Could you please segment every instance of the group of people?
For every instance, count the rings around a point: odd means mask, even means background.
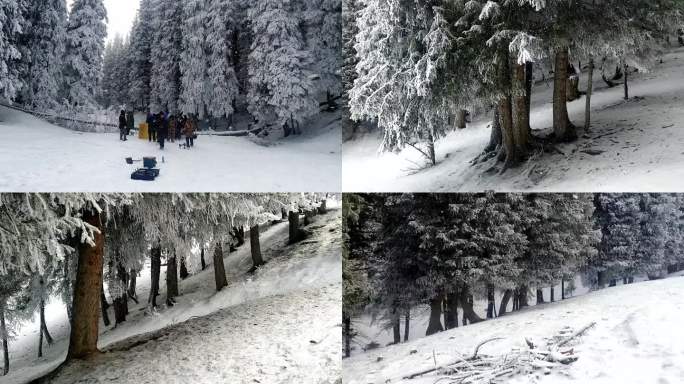
[[[177,115],[166,112],[161,112],[154,114],[148,113],[146,121],[148,126],[148,141],[155,141],[159,143],[160,149],[164,149],[164,144],[166,140],[173,142],[182,140],[183,135],[185,138],[185,147],[188,149],[194,146],[194,140],[196,137],[196,123],[194,119],[182,114]]]

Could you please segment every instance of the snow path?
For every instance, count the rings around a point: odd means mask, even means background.
[[[160,150],[157,144],[131,137],[126,142],[118,141],[118,133],[83,133],[60,128],[27,114],[0,106],[0,132],[4,138],[0,143],[0,191],[15,192],[104,192],[108,191],[127,192],[286,192],[301,191],[322,192],[339,191],[341,187],[341,134],[339,114],[323,113],[309,126],[302,136],[277,140],[272,147],[260,146],[243,137],[199,136],[192,150],[179,149],[178,143],[167,143],[165,151]],[[124,158],[140,159],[144,156],[157,156],[161,173],[157,180],[149,182],[131,180],[130,175],[141,164],[127,165]]]
[[[504,383],[526,384],[530,383],[547,384],[579,383],[586,384],[673,384],[684,382],[684,328],[680,325],[684,317],[684,277],[672,277],[664,280],[644,282],[605,289],[560,302],[532,307],[497,319],[459,328],[402,344],[374,350],[343,361],[344,382],[349,384],[390,383],[433,384],[438,376],[430,375],[412,380],[401,380],[405,375],[434,367],[433,351],[438,364],[444,364],[455,360],[459,354],[469,356],[480,341],[495,337],[505,337],[502,341],[487,344],[479,352],[490,355],[502,355],[514,348],[526,348],[524,338],[528,337],[539,345],[547,337],[553,336],[566,326],[577,329],[594,321],[598,323],[573,346],[580,359],[563,371],[554,371],[551,375],[531,374],[500,381]]]
[[[146,310],[146,301],[149,294],[149,265],[138,278],[137,291],[141,304],[136,305],[130,300],[127,321],[116,327],[106,327],[100,322],[100,335],[98,346],[103,350],[110,349],[117,344],[125,344],[182,326],[184,321],[198,321],[198,317],[211,316],[221,309],[230,308],[230,312],[237,312],[243,306],[253,312],[260,309],[252,302],[262,302],[269,307],[268,299],[278,295],[281,305],[292,295],[319,295],[320,303],[309,299],[310,308],[304,311],[297,307],[298,299],[293,299],[294,308],[280,306],[281,316],[278,321],[283,322],[289,316],[307,315],[307,329],[323,331],[320,327],[329,326],[318,321],[329,315],[339,324],[341,291],[336,287],[341,281],[341,220],[339,202],[330,200],[328,204],[330,209],[327,214],[316,216],[313,223],[305,228],[313,232],[311,237],[295,245],[288,245],[288,222],[262,226],[260,235],[262,255],[267,263],[253,274],[247,273],[251,266],[251,252],[249,241],[234,252],[223,255],[229,286],[216,294],[212,264],[179,282],[180,294],[174,307],[167,307],[162,304],[153,314]],[[45,357],[36,359],[38,326],[36,321],[25,327],[19,339],[10,342],[10,374],[4,378],[10,383],[24,383],[41,376],[57,367],[65,359],[68,342],[69,328],[64,306],[56,300],[49,304],[46,313],[48,327],[57,343],[44,349]],[[336,353],[337,371],[330,369],[331,375],[335,373],[340,376],[341,329],[337,326],[329,338],[338,345],[329,349]],[[316,309],[325,303],[333,297],[336,301],[334,313],[326,315]],[[159,302],[163,304],[165,296],[165,268],[161,269]],[[264,333],[264,337],[288,339],[289,331],[278,328],[277,335]],[[266,311],[251,319],[269,318]],[[228,328],[231,321],[238,321],[225,314]],[[320,381],[310,381],[325,383],[329,376],[324,376]],[[241,353],[249,354],[248,348],[243,347]],[[225,329],[213,335],[226,335]],[[239,337],[240,331],[236,333],[225,337]],[[261,350],[263,358],[270,358],[268,354]],[[308,356],[314,365],[317,357]],[[173,382],[186,383],[172,378],[166,378]],[[306,359],[306,351],[298,357]],[[207,261],[211,263],[211,255],[206,255]],[[297,336],[296,327],[291,333]],[[322,288],[324,293],[315,293]]]
[[[380,141],[376,134],[370,134],[343,145],[343,190],[349,192],[365,191],[386,192],[461,192],[491,190],[500,191],[601,192],[680,192],[684,187],[684,48],[674,49],[664,56],[664,63],[656,65],[650,73],[630,74],[630,101],[624,102],[622,85],[609,90],[601,80],[600,73],[595,73],[594,83],[596,88],[592,100],[592,127],[590,133],[585,133],[581,127],[579,141],[557,146],[564,154],[546,154],[500,176],[485,172],[494,165],[492,161],[473,167],[469,164],[485,147],[490,137],[489,116],[473,123],[465,130],[453,132],[437,143],[438,165],[409,176],[408,171],[424,161],[414,149],[407,149],[398,154],[376,154]],[[533,92],[532,129],[545,130],[552,125],[552,84],[544,83],[536,86]],[[584,108],[586,100],[582,97],[568,105],[571,120],[578,126],[584,125]],[[581,153],[588,149],[606,151],[596,156]],[[579,87],[583,90],[586,84],[585,73]]]

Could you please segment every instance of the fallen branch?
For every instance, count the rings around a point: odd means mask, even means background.
[[[571,336],[557,344],[558,347],[561,347],[565,345],[574,339],[580,336],[590,329],[596,325],[596,322],[591,322],[591,323],[585,326],[571,335]]]

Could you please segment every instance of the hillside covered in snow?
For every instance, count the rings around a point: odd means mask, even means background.
[[[404,343],[376,349],[343,360],[344,382],[349,384],[384,383],[427,384],[438,382],[451,383],[510,383],[561,384],[568,383],[597,384],[680,383],[684,377],[684,350],[680,342],[684,337],[681,321],[684,317],[684,277],[674,275],[668,279],[616,286],[558,302],[533,306],[495,319],[450,330]],[[449,371],[449,365],[455,366],[472,356],[478,344],[484,341],[497,339],[481,346],[477,354],[485,358],[500,359],[501,364],[530,349],[526,340],[541,348],[554,337],[567,338],[592,323],[596,324],[565,345],[563,350],[571,350],[578,360],[566,365],[561,363],[547,364],[520,364],[514,373],[496,378],[492,375],[482,375],[478,381],[457,381]],[[442,368],[411,379],[406,377],[434,368]],[[476,359],[467,364],[478,366]],[[474,369],[470,372],[486,371]]]

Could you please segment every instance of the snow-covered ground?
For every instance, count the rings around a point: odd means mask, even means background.
[[[649,281],[608,288],[558,302],[531,307],[493,320],[458,328],[401,344],[373,350],[343,361],[344,382],[350,384],[391,383],[431,384],[437,382],[441,375],[431,374],[408,380],[405,376],[438,366],[455,361],[460,356],[471,356],[477,344],[493,337],[503,337],[480,348],[480,354],[502,356],[516,349],[527,349],[525,338],[530,338],[537,346],[567,327],[577,330],[592,322],[597,324],[571,345],[579,359],[565,369],[557,369],[546,375],[539,372],[500,379],[497,383],[516,383],[561,384],[566,383],[599,384],[671,384],[684,382],[684,328],[681,323],[684,318],[684,277],[676,276],[663,280]]]
[[[180,282],[180,293],[175,306],[160,308],[152,314],[144,307],[149,293],[149,267],[142,272],[137,288],[141,304],[132,306],[127,321],[117,327],[100,325],[101,332],[98,345],[104,353],[87,361],[77,361],[66,367],[50,383],[97,383],[102,382],[137,383],[337,383],[341,376],[341,220],[339,204],[324,216],[317,216],[309,228],[314,235],[297,245],[288,245],[288,223],[278,223],[261,230],[262,251],[267,264],[252,274],[247,273],[251,266],[250,242],[224,257],[229,286],[216,294],[212,265]],[[57,367],[65,357],[68,343],[68,319],[63,305],[56,300],[47,307],[47,325],[56,341],[54,345],[44,349],[45,357],[37,359],[38,322],[26,325],[18,338],[10,343],[10,374],[2,379],[2,383],[24,383],[41,376]],[[162,273],[159,302],[164,302],[165,278]]]
[[[343,145],[343,190],[347,192],[369,191],[384,192],[458,192],[490,190],[504,191],[607,192],[680,192],[684,187],[684,48],[678,48],[670,51],[650,72],[630,75],[630,101],[624,101],[623,86],[608,89],[597,71],[594,77],[595,90],[592,100],[592,128],[588,134],[580,127],[580,139],[576,142],[557,146],[562,153],[545,154],[501,175],[488,171],[493,165],[492,161],[472,167],[469,162],[479,155],[487,144],[490,136],[489,117],[473,122],[467,129],[453,132],[437,143],[436,149],[439,165],[414,173],[415,165],[425,163],[419,153],[410,148],[398,153],[377,154],[380,141],[377,133],[368,134]],[[533,92],[531,121],[533,130],[545,130],[552,126],[552,84],[544,83],[536,86]],[[585,97],[568,104],[570,118],[576,126],[584,126]],[[582,91],[586,85],[586,72],[579,83]],[[605,151],[597,155],[584,154],[588,150]]]
[[[166,143],[165,151],[160,150],[158,144],[130,136],[128,141],[119,141],[118,133],[84,133],[61,128],[27,114],[6,108],[0,107],[0,173],[0,191],[15,192],[99,192],[106,191],[129,192],[282,192],[305,191],[318,192],[339,191],[341,187],[341,133],[339,113],[324,113],[317,117],[309,127],[305,127],[301,136],[272,141],[269,146],[259,145],[245,137],[200,136],[191,150],[180,149],[177,143]],[[161,175],[153,182],[131,180],[129,175],[142,164],[129,165],[124,161],[128,156],[138,160],[144,156],[157,156]]]

